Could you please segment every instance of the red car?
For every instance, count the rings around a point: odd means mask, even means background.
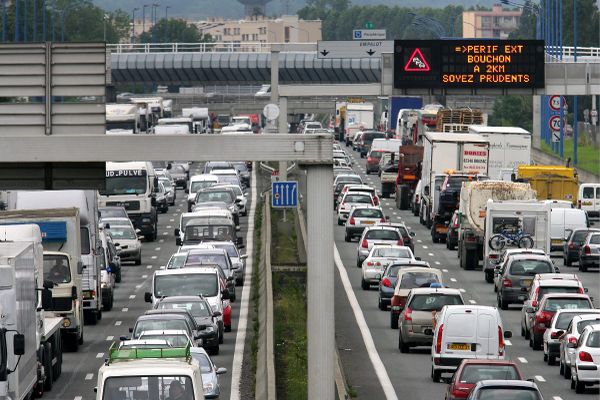
[[[227,333],[231,331],[231,318],[232,310],[231,303],[228,301],[224,301],[223,306],[223,321],[224,329]]]
[[[477,382],[484,380],[523,380],[521,373],[514,362],[502,360],[476,359],[466,359],[461,362],[454,374],[451,382],[446,391],[445,400],[451,400],[466,399]]]

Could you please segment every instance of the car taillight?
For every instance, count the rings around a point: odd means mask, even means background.
[[[372,163],[376,160],[372,157],[368,157],[367,160],[368,163]]]
[[[403,239],[398,239],[397,244],[397,245],[402,246],[404,245]]]
[[[412,310],[408,307],[406,307],[404,311],[404,315],[403,317],[405,321],[412,321]]]
[[[381,266],[381,264],[379,261],[374,264],[377,266]]]
[[[367,261],[367,266],[372,266],[375,264],[373,262],[369,261],[368,263]]]
[[[531,304],[531,306],[535,308],[536,307],[537,307],[538,302],[536,301],[538,300],[533,300]]]
[[[568,246],[569,249],[574,249],[576,248],[574,243],[570,243]]]
[[[577,339],[577,338],[573,336],[569,336],[568,341],[570,343],[576,344],[578,340]]]
[[[419,195],[417,195],[419,194],[415,195],[415,198],[416,202],[419,202]]]
[[[442,344],[443,326],[444,326],[442,323],[438,329],[438,332],[435,349],[436,353],[441,353]]]
[[[536,315],[536,322],[540,325],[545,325],[545,324],[550,322],[552,318],[553,314],[549,312],[543,311],[542,311]]]
[[[383,216],[380,220],[380,222],[385,223],[386,221],[384,217]]]
[[[512,281],[510,279],[506,278],[504,279],[503,279],[502,283],[503,287],[512,287]]]
[[[503,355],[504,353],[504,341],[502,328],[499,325],[498,328],[498,340],[499,344],[498,345],[498,349],[499,355]]]
[[[578,288],[578,293],[580,294],[584,294],[584,289],[581,287]]]
[[[553,331],[550,335],[551,339],[558,339],[561,335],[558,334],[558,331],[554,332]]]
[[[391,281],[387,278],[384,278],[381,282],[382,285],[389,288],[390,287],[392,287]]]
[[[584,351],[580,351],[579,354],[579,360],[585,362],[594,362],[590,353]]]
[[[467,398],[469,392],[467,391],[469,390],[464,390],[467,388],[461,388],[455,387],[452,391],[452,396],[455,398]]]
[[[492,259],[496,259],[498,258],[498,254],[490,254],[489,253],[488,258]],[[474,234],[473,237],[474,238],[475,238]]]
[[[584,253],[585,255],[589,255],[591,254],[591,250],[589,246],[587,245],[585,246],[584,247]]]
[[[361,243],[361,247],[364,248],[368,248],[368,243],[366,239],[362,239],[364,240]]]
[[[355,225],[355,221],[354,217],[351,217],[349,220],[349,224],[351,225]]]

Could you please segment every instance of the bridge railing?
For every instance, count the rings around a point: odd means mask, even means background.
[[[261,53],[270,52],[273,45],[278,45],[282,51],[288,51],[297,49],[301,51],[306,51],[306,47],[314,46],[316,52],[316,43],[280,43],[246,42],[241,43],[231,42],[215,42],[213,43],[139,43],[133,44],[127,43],[107,44],[107,51],[111,53],[169,53],[192,52],[206,53],[209,52],[241,53]]]

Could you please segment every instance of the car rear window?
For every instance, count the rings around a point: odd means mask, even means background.
[[[391,230],[373,229],[375,230],[369,230],[365,235],[365,239],[370,240],[397,240],[399,239],[399,235],[397,231]]]
[[[399,271],[404,268],[414,267],[416,265],[412,264],[394,264],[387,268],[386,276],[389,276],[396,277]]]
[[[600,235],[598,234],[592,235],[589,242],[591,244],[600,244]]]
[[[384,152],[382,151],[371,151],[369,155],[370,158],[376,159],[380,160]]]
[[[595,331],[597,332],[592,332],[588,337],[586,345],[589,347],[596,348],[600,348],[600,332]]]
[[[511,365],[468,365],[463,368],[460,378],[460,383],[474,384],[482,380],[519,380],[520,378],[515,367]]]
[[[364,133],[362,137],[362,139],[363,143],[368,144],[372,144],[373,140],[376,138],[385,138],[385,134],[383,133]]]
[[[359,218],[382,218],[383,216],[383,212],[379,209],[358,209],[354,211],[353,216]]]
[[[517,387],[512,388],[506,387],[508,388],[484,388],[478,392],[477,400],[540,400],[541,396],[537,390],[521,387],[515,388]]]
[[[357,203],[368,204],[372,204],[371,197],[368,195],[350,194],[346,196],[344,200],[345,203]]]
[[[587,236],[590,231],[576,231],[573,235],[572,242],[579,243],[577,244],[582,244],[585,240]]]
[[[555,298],[553,299],[548,299],[544,307],[544,311],[557,311],[563,309],[588,309],[592,308],[590,303],[588,299],[566,298]]]
[[[577,315],[585,314],[585,310],[581,312],[575,312],[561,313],[558,317],[558,318],[556,322],[555,328],[560,329],[567,329],[567,328],[574,317]]]
[[[580,335],[582,333],[586,326],[600,324],[600,319],[592,319],[594,320],[590,320],[580,321],[577,325],[577,331]]]
[[[510,275],[522,276],[533,275],[544,273],[552,273],[554,269],[551,263],[547,261],[543,260],[517,260],[512,262],[509,270]]]
[[[409,305],[409,308],[414,311],[440,311],[444,305],[462,305],[463,303],[460,296],[456,295],[440,294],[418,294],[413,297]]]
[[[384,247],[379,248],[375,248],[371,256],[376,257],[399,258],[412,258],[412,255],[409,249],[402,248]]]
[[[430,272],[407,272],[402,275],[400,285],[400,289],[409,289],[421,287],[429,287],[433,283],[439,283],[439,280],[437,274]]]
[[[575,287],[571,286],[572,287],[556,286],[549,286],[545,287],[543,286],[539,288],[538,295],[538,299],[541,299],[545,294],[552,293],[579,293],[579,287]]]

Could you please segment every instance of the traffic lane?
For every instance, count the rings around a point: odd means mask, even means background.
[[[416,255],[431,263],[432,267],[441,268],[444,272],[445,282],[450,286],[465,290],[464,296],[469,303],[496,306],[496,299],[492,285],[487,284],[483,279],[483,274],[482,270],[466,271],[459,268],[456,251],[450,251],[446,249],[444,244],[433,244],[429,230],[419,224],[418,217],[414,217],[410,212],[397,210],[393,200],[382,199],[383,207],[386,215],[392,214],[392,220],[402,219],[417,235],[415,239],[415,251]],[[543,353],[539,351],[534,351],[529,348],[528,342],[520,337],[520,307],[515,306],[514,310],[500,311],[506,328],[514,333],[513,339],[508,341],[507,357],[517,362],[524,374],[535,378],[543,393],[548,396],[565,398],[571,396],[569,381],[553,379],[555,375],[559,376],[557,367],[547,366],[543,361]],[[355,156],[355,170],[358,170],[367,182],[379,189],[379,179],[375,175],[368,176],[364,174],[364,162]],[[590,281],[589,277],[579,273],[580,279],[585,283]],[[348,259],[349,266],[355,265],[355,261]],[[598,285],[594,284],[594,290],[598,290]]]
[[[84,325],[85,341],[77,353],[65,353],[63,359],[63,369],[62,374],[52,391],[45,394],[44,398],[52,400],[75,399],[86,400],[95,398],[93,390],[97,383],[97,372],[107,356],[108,348],[113,341],[118,341],[121,335],[129,336],[128,328],[133,326],[137,317],[150,308],[150,304],[144,302],[144,292],[149,291],[153,272],[166,265],[171,255],[177,251],[173,234],[174,227],[179,225],[180,214],[187,211],[187,201],[183,190],[178,190],[176,206],[172,206],[166,214],[159,214],[159,237],[156,242],[142,242],[142,265],[124,264],[122,270],[122,282],[116,286],[113,310],[109,312],[103,312],[103,318],[96,326]],[[210,356],[218,367],[224,367],[231,371],[239,312],[238,301],[232,304],[232,331],[225,333],[224,342],[220,347],[220,355]],[[229,398],[232,377],[227,373],[219,377],[221,388],[221,398]],[[242,217],[240,221],[240,234],[247,232],[247,217]],[[237,296],[241,299],[242,287],[236,287]]]

